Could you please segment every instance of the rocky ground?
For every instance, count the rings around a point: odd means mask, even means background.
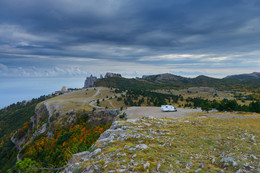
[[[225,118],[207,117],[203,116],[201,117],[188,117],[176,119],[147,117],[114,122],[110,129],[103,133],[99,139],[89,152],[78,153],[71,158],[69,165],[64,172],[239,172],[260,172],[260,136],[260,118],[248,118],[244,119],[234,118]]]

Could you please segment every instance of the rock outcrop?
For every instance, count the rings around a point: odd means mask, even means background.
[[[84,89],[85,88],[93,87],[95,82],[96,80],[97,82],[97,77],[91,75],[91,76],[86,78],[84,85]]]

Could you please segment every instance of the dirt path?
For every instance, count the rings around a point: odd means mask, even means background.
[[[106,107],[100,107],[93,104],[96,104],[97,100],[91,100],[90,102],[89,100],[89,105],[92,107],[94,107],[98,109],[101,109]],[[100,94],[100,87],[95,94],[90,98],[93,99],[99,94]],[[114,107],[113,103],[108,99],[110,98],[103,98],[99,100],[104,100],[102,99],[107,100],[108,100],[111,106]],[[119,96],[121,94],[116,94],[116,96]],[[115,96],[111,97],[114,98],[115,98]]]
[[[91,107],[98,108],[103,108],[95,105],[94,104],[98,101],[96,100],[91,100],[90,102],[89,100],[89,104]],[[100,88],[98,88],[98,89],[94,95],[89,98],[94,99],[99,93],[100,95]]]
[[[198,109],[178,108],[178,111],[176,112],[162,112],[160,107],[128,107],[126,111],[127,117],[130,119],[134,119],[144,117],[150,117],[167,118],[178,118],[188,116],[189,113],[201,112],[201,109]]]
[[[109,101],[110,105],[114,108],[114,106],[110,100]]]
[[[100,95],[100,90],[102,89],[98,88],[97,92],[92,96],[91,97],[91,98],[95,98],[99,93]]]

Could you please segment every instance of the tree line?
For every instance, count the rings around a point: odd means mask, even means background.
[[[192,108],[200,107],[204,111],[208,111],[212,109],[215,109],[219,111],[226,111],[230,112],[234,111],[253,112],[260,113],[260,102],[259,100],[255,101],[253,101],[248,105],[242,105],[238,104],[236,100],[232,100],[224,99],[220,101],[215,100],[211,101],[206,99],[196,98],[190,98],[190,97],[186,99],[187,103],[185,106],[186,107],[194,107]]]

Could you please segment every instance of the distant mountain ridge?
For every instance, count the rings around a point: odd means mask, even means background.
[[[104,79],[97,80],[95,83],[95,86],[113,87],[120,88],[132,88],[155,89],[161,89],[172,88],[179,89],[193,87],[212,87],[223,90],[231,90],[235,88],[238,89],[244,88],[251,89],[258,89],[260,85],[260,73],[256,72],[250,74],[245,74],[228,76],[222,79],[210,77],[203,75],[198,76],[194,78],[184,77],[168,73],[151,75],[145,75],[140,78],[131,78],[131,79],[115,77]]]
[[[231,75],[224,78],[230,79],[230,78],[234,79],[238,79],[242,80],[247,79],[260,79],[260,72],[252,72],[254,73],[245,74]]]

